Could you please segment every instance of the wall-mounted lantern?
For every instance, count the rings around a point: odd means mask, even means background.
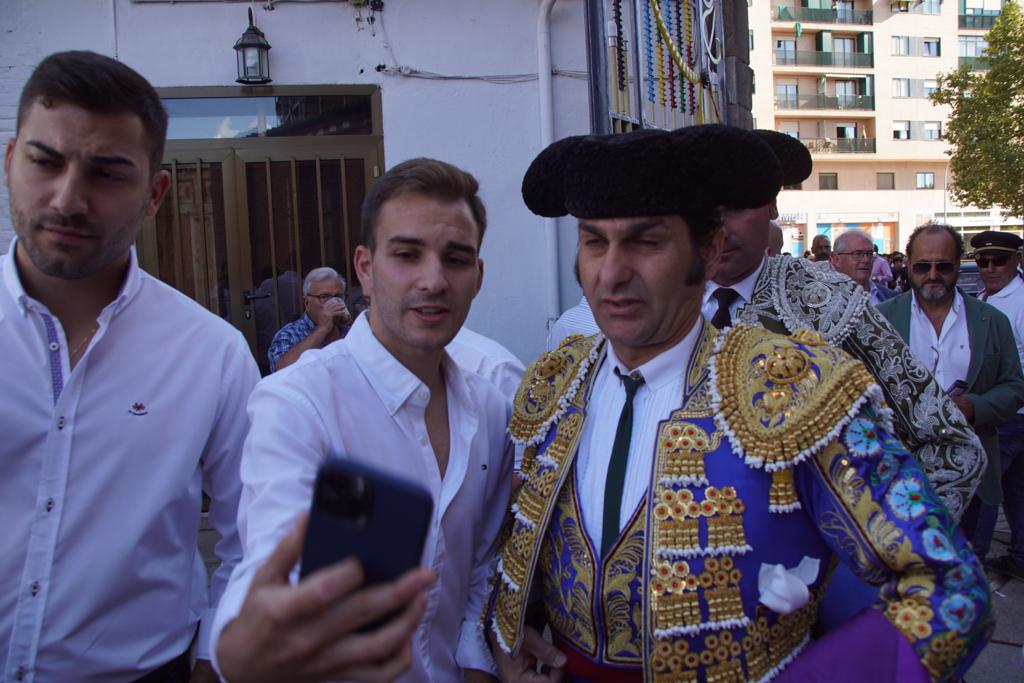
[[[254,24],[252,9],[248,9],[249,26],[234,45],[237,57],[237,67],[238,77],[236,82],[247,85],[254,85],[271,83],[269,68],[269,51],[271,46],[262,32]]]

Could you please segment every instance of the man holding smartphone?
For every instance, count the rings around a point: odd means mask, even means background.
[[[355,264],[363,289],[373,300],[367,315],[359,316],[346,338],[321,350],[308,351],[301,362],[262,381],[248,403],[252,427],[245,444],[241,471],[243,486],[239,523],[246,554],[226,589],[214,626],[217,663],[227,681],[350,680],[389,680],[408,667],[407,682],[470,680],[492,670],[479,623],[492,572],[491,558],[504,517],[512,473],[512,454],[504,436],[509,414],[508,399],[480,377],[459,368],[444,350],[460,329],[482,281],[483,265],[478,253],[487,220],[475,178],[452,165],[431,159],[412,159],[391,169],[373,184],[362,206],[363,244],[356,249]],[[309,507],[314,478],[320,465],[332,456],[350,458],[427,487],[435,503],[423,554],[424,568],[411,571],[395,583],[366,588],[354,597],[341,598],[362,581],[358,562],[353,559],[315,573],[294,587],[289,581],[302,549],[302,512]],[[401,612],[366,634],[357,630],[397,610]]]

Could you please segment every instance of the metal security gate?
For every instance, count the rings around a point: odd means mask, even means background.
[[[303,314],[302,281],[308,270],[324,265],[335,268],[357,290],[352,264],[355,247],[360,243],[360,209],[365,193],[380,168],[378,140],[369,139],[327,143],[278,139],[237,141],[216,149],[196,142],[170,142],[163,165],[172,177],[171,189],[156,216],[145,223],[136,244],[142,267],[243,331],[264,374],[268,371],[267,350],[276,331]]]

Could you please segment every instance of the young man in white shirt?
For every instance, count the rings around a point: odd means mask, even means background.
[[[241,333],[140,269],[132,244],[145,217],[154,215],[171,181],[160,166],[168,117],[154,89],[138,73],[110,58],[86,51],[52,54],[38,65],[21,95],[16,136],[8,142],[3,163],[16,239],[0,265],[0,374],[5,382],[0,420],[0,489],[5,525],[0,544],[0,681],[216,681],[209,663],[209,632],[216,603],[241,552],[235,519],[240,488],[237,472],[247,422],[243,407],[259,373]],[[206,605],[206,577],[198,556],[197,539],[203,491],[210,495],[209,519],[223,539],[215,547],[221,563],[212,580]],[[190,671],[189,650],[198,628],[197,665]]]
[[[357,318],[346,338],[324,349],[308,351],[295,365],[266,379],[254,392],[248,408],[253,426],[247,439],[242,464],[243,493],[239,517],[246,555],[231,579],[214,624],[218,665],[227,681],[363,680],[370,664],[381,663],[374,679],[389,680],[409,668],[402,681],[417,682],[485,679],[492,665],[485,653],[479,621],[492,572],[491,556],[502,524],[512,476],[512,454],[504,436],[509,412],[508,399],[481,377],[459,367],[444,350],[461,327],[482,281],[483,265],[478,252],[487,221],[475,178],[447,163],[416,158],[394,167],[372,185],[363,205],[363,241],[355,256],[356,271],[373,307]],[[316,469],[330,456],[356,459],[427,486],[435,505],[423,556],[424,567],[408,573],[395,584],[372,589],[361,604],[336,606],[332,586],[351,586],[361,580],[357,563],[351,560],[315,573],[293,588],[288,579],[301,551],[303,524],[295,522],[309,506]],[[376,634],[413,634],[410,647],[396,654],[371,643],[355,629],[399,607],[404,609]],[[364,659],[351,666],[343,658],[355,652]]]

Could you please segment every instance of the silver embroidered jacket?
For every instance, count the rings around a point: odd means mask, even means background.
[[[839,346],[864,363],[882,387],[889,405],[894,411],[897,434],[923,467],[930,481],[955,519],[959,519],[979,483],[987,458],[978,438],[954,403],[945,395],[926,368],[914,358],[909,348],[890,324],[871,304],[870,294],[827,266],[789,257],[768,257],[755,286],[751,301],[737,313],[737,322],[787,334],[802,327],[818,331],[830,345]]]

